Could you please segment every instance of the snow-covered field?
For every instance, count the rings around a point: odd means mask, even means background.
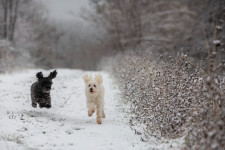
[[[88,118],[84,92],[84,84],[81,76],[87,72],[79,70],[58,69],[58,75],[53,81],[53,88],[51,92],[52,102],[52,109],[31,108],[30,89],[31,84],[36,81],[35,73],[41,70],[28,70],[15,73],[5,74],[0,74],[0,150],[29,149],[69,149],[84,150],[88,149],[105,150],[110,149],[114,150],[143,149],[177,149],[182,141],[182,140],[169,141],[167,140],[158,140],[154,139],[149,143],[140,142],[140,136],[134,134],[126,123],[127,115],[121,111],[123,104],[118,101],[118,88],[107,73],[102,73],[104,79],[103,83],[105,87],[105,107],[106,117],[101,125],[97,124],[95,118],[95,114],[91,117]],[[45,77],[51,71],[43,71]]]

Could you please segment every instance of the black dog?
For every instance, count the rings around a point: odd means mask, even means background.
[[[38,81],[32,84],[31,89],[31,93],[32,107],[36,108],[38,103],[40,108],[44,108],[43,107],[47,108],[51,108],[51,101],[50,92],[52,83],[52,79],[56,77],[57,73],[56,70],[52,72],[51,72],[49,76],[44,78],[42,72],[38,72],[36,75],[36,76],[38,79]]]

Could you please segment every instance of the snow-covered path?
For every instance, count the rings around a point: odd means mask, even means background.
[[[31,108],[30,91],[30,87],[32,83],[36,81],[35,74],[41,70],[28,70],[17,73],[5,74],[0,74],[0,150],[31,149],[39,150],[39,149],[80,150],[92,149],[99,150],[108,150],[157,149],[176,149],[180,141],[161,141],[154,140],[150,143],[145,143],[140,141],[140,136],[134,134],[124,120],[127,116],[120,109],[123,105],[117,100],[118,89],[112,82],[108,74],[103,73],[103,82],[105,89],[105,107],[106,117],[101,125],[96,124],[95,114],[91,117],[88,118],[84,92],[84,85],[82,77],[86,72],[79,70],[74,70],[58,69],[58,75],[53,81],[53,88],[51,93],[52,101],[52,109]],[[44,75],[47,76],[50,71],[43,71]]]
[[[59,69],[57,78],[53,80],[53,89],[51,93],[52,97],[52,108],[48,109],[32,108],[30,100],[30,85],[36,80],[35,75],[39,70],[30,70],[19,73],[8,74],[0,75],[0,144],[1,150],[5,149],[9,150],[14,149],[82,149],[140,149],[140,138],[135,135],[128,126],[123,123],[120,119],[123,118],[117,107],[117,100],[114,98],[118,90],[109,83],[113,82],[109,78],[107,74],[103,73],[105,90],[105,105],[106,119],[104,119],[102,125],[98,125],[95,120],[95,115],[90,118],[87,115],[87,111],[84,92],[84,84],[81,77],[85,72],[77,70],[71,70]],[[43,71],[44,75],[48,75],[49,71]]]

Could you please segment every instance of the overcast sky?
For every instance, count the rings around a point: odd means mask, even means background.
[[[48,14],[50,22],[53,18],[53,24],[56,21],[66,29],[75,30],[77,34],[79,32],[79,36],[88,37],[98,38],[98,36],[101,36],[100,31],[102,28],[97,27],[93,22],[89,20],[85,20],[85,19],[81,17],[81,15],[86,16],[89,14],[85,11],[88,10],[90,14],[92,11],[90,3],[90,0],[35,0],[45,5],[48,10]]]
[[[42,2],[47,8],[49,12],[49,17],[55,19],[59,20],[60,21],[65,21],[82,20],[81,17],[80,17],[83,12],[81,11],[84,9],[90,9],[89,0],[36,0]]]

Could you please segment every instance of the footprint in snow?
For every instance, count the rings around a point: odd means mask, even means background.
[[[77,127],[73,127],[74,130],[82,130],[86,128]]]

